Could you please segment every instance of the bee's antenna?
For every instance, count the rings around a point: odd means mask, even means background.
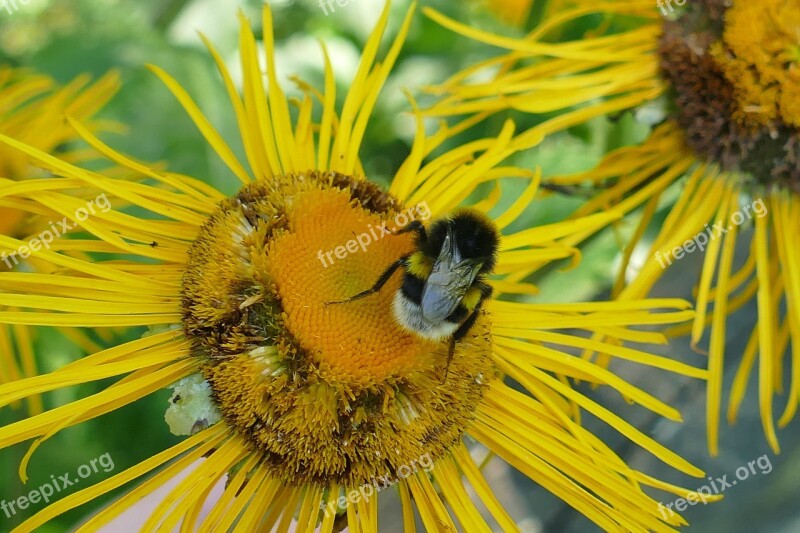
[[[425,236],[425,228],[421,221],[417,220],[414,220],[405,227],[391,232],[394,235],[400,235],[406,233],[415,232],[424,236]]]

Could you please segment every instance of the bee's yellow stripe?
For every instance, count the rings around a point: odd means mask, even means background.
[[[420,279],[425,279],[430,275],[433,264],[432,259],[424,255],[422,252],[418,251],[411,255],[408,260],[408,272],[412,275]]]
[[[466,292],[463,298],[461,303],[466,307],[467,311],[472,312],[478,304],[481,298],[481,291],[479,287],[473,284]]]

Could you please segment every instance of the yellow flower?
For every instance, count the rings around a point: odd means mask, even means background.
[[[451,28],[485,42],[506,48],[509,52],[458,75],[436,90],[450,94],[427,113],[432,116],[515,109],[532,112],[562,111],[580,104],[593,117],[646,104],[639,112],[663,118],[647,140],[637,146],[622,148],[608,155],[595,169],[575,175],[554,177],[550,182],[571,187],[592,184],[605,188],[574,214],[581,217],[612,206],[626,213],[641,207],[641,219],[624,251],[624,261],[614,288],[618,299],[641,298],[649,292],[666,267],[694,249],[708,247],[696,292],[697,312],[693,325],[674,329],[673,334],[689,333],[696,347],[709,325],[707,416],[709,450],[717,455],[727,316],[756,297],[759,317],[734,379],[727,411],[728,423],[734,423],[753,368],[757,368],[760,412],[766,437],[773,450],[778,451],[773,401],[776,394],[786,394],[786,404],[777,424],[783,428],[793,419],[800,401],[800,261],[791,242],[800,229],[800,56],[800,2],[796,0],[702,0],[679,7],[673,2],[649,2],[615,1],[579,2],[544,21],[524,39],[517,40],[475,31],[431,11],[430,16]],[[613,27],[615,15],[636,16],[642,23],[633,29],[553,45],[546,40],[549,33],[591,12],[607,17],[600,31]],[[679,182],[681,193],[651,246],[635,280],[626,285],[624,276],[634,249],[671,186]],[[750,239],[752,251],[744,266],[733,267],[734,249],[739,238]],[[487,66],[502,68],[489,82],[469,83],[469,77]],[[753,237],[739,230],[742,223],[754,224]]]
[[[117,75],[109,75],[90,86],[88,76],[79,77],[61,88],[49,77],[6,66],[0,67],[0,133],[21,141],[46,153],[50,153],[77,139],[77,135],[64,119],[65,112],[95,131],[104,124],[91,119],[116,91],[118,84]],[[33,348],[34,329],[21,325],[0,327],[0,384],[37,374]],[[0,204],[0,234],[21,238],[38,233],[45,221],[29,216],[12,201],[2,200]],[[28,156],[6,146],[0,146],[0,187],[11,186],[10,181],[19,181],[42,176],[43,172],[33,167]],[[21,258],[3,253],[0,263],[0,271],[7,271],[17,267]],[[61,332],[86,347],[93,347],[89,340],[66,328],[58,328]],[[37,413],[42,411],[41,398],[33,394],[28,400],[30,412]],[[87,157],[83,151],[70,149],[62,154],[72,161],[79,161]]]
[[[412,20],[412,8],[382,60],[377,54],[390,11],[388,3],[363,52],[360,64],[340,113],[335,110],[335,79],[324,45],[325,87],[321,93],[300,81],[301,98],[287,100],[275,71],[272,16],[268,6],[262,11],[267,72],[262,77],[254,35],[243,16],[240,40],[244,85],[241,97],[218,54],[210,44],[238,121],[247,161],[242,163],[173,77],[153,67],[243,187],[230,199],[197,179],[149,168],[112,150],[81,125],[70,121],[91,146],[140,178],[117,179],[78,167],[4,135],[0,140],[52,169],[57,176],[7,196],[55,216],[69,215],[82,205],[70,189],[88,186],[150,212],[151,218],[134,216],[115,208],[79,222],[92,238],[71,241],[84,252],[127,253],[129,260],[89,261],[41,250],[35,256],[60,268],[49,275],[0,273],[4,288],[0,323],[86,326],[151,326],[150,335],[85,357],[54,372],[0,387],[0,405],[31,395],[96,380],[127,375],[104,391],[0,429],[0,447],[36,438],[19,469],[22,478],[34,449],[56,432],[121,407],[164,387],[175,388],[165,419],[174,433],[191,436],[178,444],[102,482],[61,499],[24,522],[18,530],[31,531],[57,515],[157,470],[155,474],[83,525],[81,531],[95,530],[201,457],[206,460],[169,492],[143,529],[193,528],[209,491],[228,473],[225,491],[199,527],[205,531],[286,528],[293,519],[299,529],[378,531],[377,497],[362,498],[360,491],[382,476],[396,481],[407,531],[414,531],[414,506],[428,531],[489,531],[494,524],[509,532],[517,528],[482,476],[464,440],[471,437],[606,530],[667,531],[684,521],[643,491],[644,485],[686,496],[686,491],[634,470],[579,423],[585,409],[675,469],[700,478],[704,473],[571,387],[568,378],[612,387],[627,399],[671,420],[680,420],[679,412],[600,366],[569,354],[585,348],[689,377],[705,378],[706,371],[620,345],[618,341],[664,342],[663,335],[637,327],[679,323],[693,316],[686,302],[672,299],[560,304],[514,303],[508,295],[532,294],[536,288],[520,281],[533,269],[577,254],[566,242],[576,233],[591,232],[619,216],[614,211],[503,235],[493,283],[495,293],[457,349],[444,380],[448,341],[431,342],[400,328],[391,317],[391,301],[401,282],[395,275],[380,293],[342,305],[325,305],[369,287],[387,266],[412,248],[408,233],[375,238],[366,251],[344,243],[411,212],[441,216],[461,205],[484,182],[496,191],[470,208],[485,213],[497,203],[501,178],[526,180],[525,192],[490,223],[502,232],[523,212],[540,185],[538,173],[501,164],[512,153],[510,124],[497,136],[458,146],[424,162],[446,140],[474,120],[427,135],[418,111],[415,142],[387,193],[365,180],[359,152],[376,99],[398,56]],[[468,485],[492,516],[488,525],[467,489]],[[14,249],[20,241],[0,236],[0,249]],[[562,330],[608,335],[609,343]],[[503,375],[523,386],[525,394],[504,383]]]

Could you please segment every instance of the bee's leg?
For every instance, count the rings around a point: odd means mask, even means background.
[[[454,354],[456,343],[464,337],[474,324],[478,317],[484,300],[490,297],[493,292],[493,288],[489,284],[480,283],[481,297],[471,314],[467,318],[454,333],[450,340],[448,355],[444,377],[442,383],[445,383]]]
[[[449,343],[448,352],[448,356],[444,376],[442,380],[442,384],[446,383],[450,365],[454,355],[456,342],[455,333],[451,338]]]
[[[448,375],[450,365],[454,356],[456,343],[462,339],[474,324],[479,314],[480,308],[480,302],[468,317],[454,333],[450,340],[448,351],[448,356],[446,364],[445,371],[442,383],[445,383]]]
[[[393,263],[383,272],[374,285],[370,288],[346,299],[339,301],[325,302],[325,306],[329,305],[346,303],[363,298],[372,294],[379,292],[386,283],[391,277],[397,269],[404,265],[409,256],[410,255],[405,255]]]

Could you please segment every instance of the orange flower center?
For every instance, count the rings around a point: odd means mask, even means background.
[[[341,190],[315,190],[298,197],[289,218],[293,231],[276,237],[270,244],[268,274],[274,281],[286,315],[284,324],[296,338],[304,339],[304,347],[334,380],[367,385],[432,363],[430,355],[438,349],[437,343],[432,343],[401,329],[391,317],[391,302],[401,282],[402,272],[397,272],[379,293],[348,303],[326,306],[324,302],[341,301],[372,286],[386,267],[411,250],[410,235],[384,235],[386,215],[352,208],[350,194]]]

